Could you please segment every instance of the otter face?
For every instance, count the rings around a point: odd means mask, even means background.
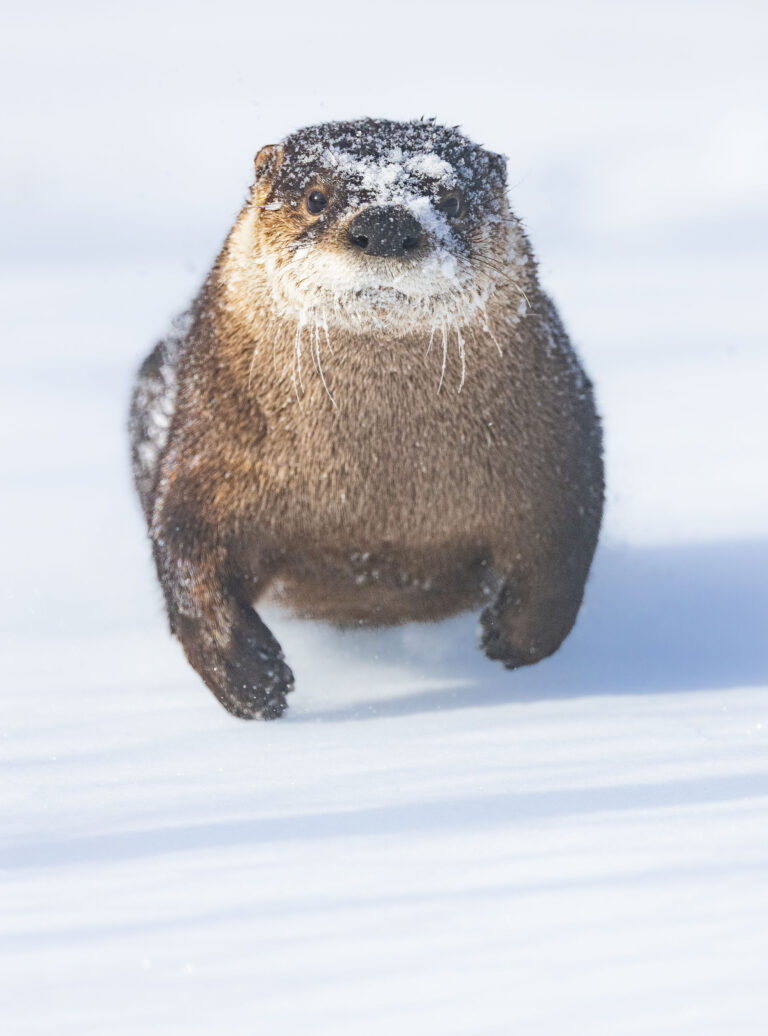
[[[504,159],[473,144],[455,129],[441,127],[430,121],[401,123],[375,119],[311,126],[258,153],[249,217],[253,263],[265,269],[271,290],[282,310],[298,317],[365,329],[380,327],[404,333],[419,325],[461,324],[484,306],[497,284],[510,276],[509,265],[526,250],[523,236],[507,207]],[[245,274],[241,247],[240,275]]]

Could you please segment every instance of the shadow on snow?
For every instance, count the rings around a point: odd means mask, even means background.
[[[749,686],[768,683],[768,542],[740,542],[639,548],[609,545],[599,548],[577,625],[558,653],[532,667],[510,672],[484,658],[476,646],[477,616],[462,616],[436,625],[410,626],[392,630],[341,632],[322,626],[307,638],[307,627],[301,623],[303,645],[297,653],[297,706],[302,684],[323,679],[316,662],[307,654],[313,643],[338,656],[337,666],[353,666],[375,657],[408,668],[391,682],[403,686],[415,666],[422,678],[414,692],[387,697],[386,686],[376,688],[375,700],[334,707],[332,690],[328,691],[328,708],[288,712],[291,721],[369,719],[434,710],[606,694],[643,694]],[[294,621],[277,619],[276,624],[291,659]]]

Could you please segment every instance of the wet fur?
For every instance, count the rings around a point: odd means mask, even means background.
[[[418,256],[411,263],[411,294],[395,299],[391,290],[371,313],[348,292],[344,278],[355,269],[345,248],[343,219],[332,225],[297,260],[296,241],[315,229],[305,214],[274,202],[281,169],[303,142],[300,134],[259,154],[254,188],[183,327],[147,357],[136,382],[131,417],[134,470],[172,629],[201,678],[231,712],[243,718],[280,716],[294,681],[278,644],[251,606],[270,594],[299,613],[345,625],[380,625],[439,618],[481,605],[482,648],[510,668],[537,661],[556,650],[575,622],[598,534],[603,498],[601,436],[590,385],[576,360],[554,306],[539,287],[533,257],[522,229],[507,207],[502,175],[497,202],[502,216],[487,227],[466,225],[456,247],[462,273],[448,297],[418,296]],[[335,269],[344,291],[325,291],[330,268]]]

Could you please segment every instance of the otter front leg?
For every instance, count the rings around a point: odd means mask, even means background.
[[[518,570],[504,578],[495,600],[481,613],[481,646],[486,655],[511,669],[535,663],[555,652],[573,627],[582,600],[588,565],[583,566],[583,559],[572,559],[541,564],[532,569]]]
[[[154,554],[166,602],[172,632],[179,639],[190,663],[224,707],[235,716],[245,719],[276,719],[287,708],[286,695],[293,689],[294,679],[277,641],[251,606],[253,584],[232,571],[232,549],[219,530],[207,529],[196,522],[186,523],[178,512],[173,520],[156,523],[153,533]]]

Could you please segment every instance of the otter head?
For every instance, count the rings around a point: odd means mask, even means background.
[[[256,157],[256,178],[248,205],[233,233],[228,276],[236,281],[240,294],[247,283],[267,291],[282,314],[367,331],[373,328],[404,334],[441,325],[468,322],[498,286],[510,278],[510,266],[528,259],[524,235],[507,208],[505,159],[472,143],[456,129],[439,126],[432,121],[398,122],[368,119],[310,126],[289,136],[280,144],[262,149]]]

